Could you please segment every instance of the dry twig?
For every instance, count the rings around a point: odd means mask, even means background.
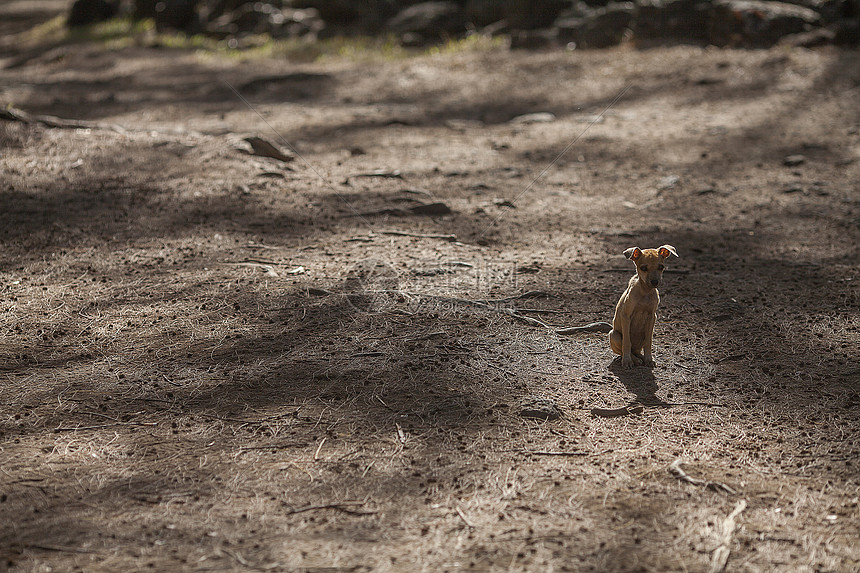
[[[698,479],[690,476],[679,466],[682,464],[680,457],[672,463],[669,468],[669,472],[682,481],[695,485],[702,486],[715,491],[720,491],[731,494],[735,494],[737,493],[734,489],[727,485],[722,483]]]
[[[581,326],[569,327],[558,329],[554,332],[559,335],[568,335],[584,333],[607,333],[612,330],[612,326],[608,323],[604,322],[596,322]]]
[[[546,451],[526,450],[522,450],[521,453],[533,455],[546,456],[585,456],[590,454],[588,452],[572,451]]]
[[[474,529],[475,527],[473,523],[472,524],[458,505],[455,509],[458,515],[469,528]]]
[[[381,231],[381,234],[385,235],[432,239],[438,239],[452,242],[456,242],[458,240],[455,234],[430,234],[414,233],[392,230]]]
[[[635,402],[624,407],[612,409],[602,408],[591,408],[591,414],[595,416],[608,418],[639,414],[643,413],[644,409],[643,405],[637,402]]]
[[[375,514],[375,511],[360,510],[350,509],[352,507],[365,505],[365,502],[342,502],[338,503],[314,505],[310,505],[290,510],[286,512],[286,515],[290,515],[312,511],[328,509],[334,509],[346,513],[357,515],[368,515]]]
[[[729,548],[736,525],[735,520],[739,515],[747,506],[746,500],[740,500],[732,511],[723,522],[721,528],[721,543],[713,552],[708,573],[721,573],[725,570],[730,552]]]

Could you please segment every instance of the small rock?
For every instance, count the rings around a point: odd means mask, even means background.
[[[155,17],[156,29],[160,31],[169,30],[180,30],[188,32],[195,30],[199,27],[199,18],[196,9],[197,0],[163,0],[157,2],[155,6]]]
[[[388,31],[401,36],[403,39],[414,38],[407,43],[421,42],[425,38],[435,39],[462,32],[467,28],[464,16],[458,5],[453,2],[438,2],[422,2],[405,8],[387,22]]]
[[[777,43],[782,37],[807,31],[820,23],[821,18],[818,12],[810,8],[784,2],[756,0],[715,0],[711,6],[709,30],[709,42],[720,47],[730,46],[759,47],[769,47]]]
[[[518,30],[512,32],[510,40],[510,48],[513,50],[533,50],[550,48],[558,44],[558,30],[555,28],[548,29],[540,29]]]
[[[509,123],[514,124],[548,123],[556,120],[556,116],[550,112],[537,112],[533,113],[530,113],[517,116],[510,120]]]
[[[783,193],[787,194],[802,193],[804,192],[804,188],[800,185],[794,184],[795,185],[790,185],[787,187],[783,189]]]
[[[503,16],[511,28],[518,30],[533,30],[546,28],[551,26],[565,8],[569,8],[571,3],[567,0],[506,0],[497,3],[502,5]]]
[[[707,41],[708,37],[711,2],[707,0],[642,0],[637,3],[636,17],[633,27],[634,38],[637,45],[645,47],[678,42],[690,42],[703,43]]]
[[[118,11],[118,3],[114,1],[98,0],[76,0],[70,9],[66,24],[69,27],[74,27],[85,26],[105,21],[117,15]]]
[[[783,160],[783,165],[791,167],[800,165],[806,162],[806,156],[799,154],[795,154],[786,156]]]
[[[636,7],[632,2],[617,2],[596,10],[582,18],[571,18],[565,19],[558,23],[560,37],[577,48],[604,48],[620,44],[628,34],[634,19]]]
[[[550,421],[561,418],[563,414],[554,400],[548,398],[531,396],[525,398],[520,402],[519,409],[519,414],[521,417],[538,419]]]
[[[291,162],[294,158],[286,154],[280,149],[272,143],[265,139],[260,137],[256,136],[245,138],[245,141],[251,145],[253,155],[261,156],[276,159],[285,162]]]
[[[414,206],[409,209],[410,212],[417,215],[428,215],[432,216],[447,215],[452,213],[451,208],[447,205],[440,202],[424,204]]]
[[[676,175],[670,175],[661,178],[658,182],[657,187],[658,190],[668,190],[676,187],[680,181],[680,177]]]

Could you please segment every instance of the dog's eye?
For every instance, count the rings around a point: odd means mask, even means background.
[[[644,272],[647,272],[648,270],[648,266],[646,265],[644,265],[639,268]]]

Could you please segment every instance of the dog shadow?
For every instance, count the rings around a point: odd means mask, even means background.
[[[644,406],[668,406],[669,404],[655,394],[659,387],[651,367],[637,366],[633,368],[625,368],[622,366],[621,357],[617,356],[609,366],[609,370],[618,378],[628,391],[635,395],[635,399],[632,403],[638,403]]]

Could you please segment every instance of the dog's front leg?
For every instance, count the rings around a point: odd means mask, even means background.
[[[630,368],[634,367],[634,363],[632,353],[631,328],[631,319],[628,317],[623,317],[622,324],[622,367],[626,368]]]
[[[656,312],[649,317],[648,324],[646,325],[645,338],[643,346],[643,365],[653,367],[655,364],[652,355],[652,346],[653,332],[656,321]]]

